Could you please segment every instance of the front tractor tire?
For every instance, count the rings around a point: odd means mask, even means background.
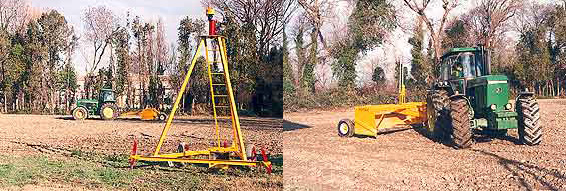
[[[88,111],[83,107],[78,107],[74,109],[73,108],[72,115],[75,121],[76,120],[86,120],[84,119],[88,118]]]
[[[466,99],[460,98],[453,98],[450,103],[450,115],[452,128],[451,132],[452,142],[453,146],[458,149],[467,148],[471,147],[473,143],[472,138],[472,133],[470,121],[469,116],[469,108]]]
[[[340,120],[337,126],[338,131],[338,135],[341,137],[352,137],[354,134],[354,124],[351,120],[347,119],[343,119],[341,120]]]
[[[540,111],[538,103],[533,96],[522,96],[518,99],[517,106],[517,111],[519,118],[518,130],[519,138],[522,142],[522,143],[530,146],[539,145],[542,141],[542,128],[540,124],[540,116],[539,111]]]
[[[105,120],[112,120],[116,119],[119,115],[118,108],[114,103],[104,103],[100,109],[100,117]]]

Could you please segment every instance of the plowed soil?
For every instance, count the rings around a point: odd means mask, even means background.
[[[0,115],[0,152],[6,152],[20,154],[39,152],[49,152],[79,150],[85,152],[93,152],[110,154],[121,153],[130,153],[134,138],[139,141],[139,153],[144,154],[153,152],[161,134],[165,123],[156,121],[143,121],[133,118],[108,121],[97,119],[89,119],[82,121],[75,121],[69,116],[31,115]],[[176,117],[170,130],[161,153],[174,152],[180,142],[187,142],[190,150],[204,149],[217,143],[213,119],[202,117]],[[245,143],[250,143],[258,147],[265,147],[270,154],[282,154],[281,132],[282,134],[281,119],[244,117],[240,120]],[[225,121],[221,123],[221,139],[228,140],[227,145],[231,144],[232,130],[230,124]]]
[[[84,160],[80,157],[72,157],[78,153],[92,153],[110,156],[118,156],[127,161],[126,157],[130,154],[134,138],[139,140],[138,154],[149,154],[153,152],[161,134],[165,123],[156,121],[142,121],[138,119],[119,119],[111,121],[96,119],[89,119],[82,121],[75,121],[69,116],[35,115],[0,115],[0,156],[9,156],[19,158],[32,158],[39,155],[53,157],[59,160]],[[210,117],[203,116],[201,117],[176,117],[173,121],[173,125],[162,148],[161,153],[176,152],[179,142],[187,142],[190,150],[196,150],[205,149],[216,144],[214,122]],[[205,169],[192,173],[188,167],[189,177],[179,172],[179,177],[188,177],[202,182],[201,189],[210,190],[230,190],[234,189],[249,190],[261,185],[266,190],[280,190],[282,186],[282,180],[281,167],[276,167],[273,174],[264,176],[261,181],[256,177],[248,177],[244,176],[257,171],[250,171],[243,175],[230,171],[231,175],[225,175],[206,172],[206,167],[193,167]],[[269,155],[279,159],[282,154],[282,119],[266,118],[242,117],[240,121],[245,143],[249,145],[253,144],[258,148],[266,148]],[[27,190],[81,190],[90,185],[73,184],[56,179],[52,180],[47,176],[47,183],[38,185],[18,185],[7,188],[0,186],[4,189]],[[232,128],[225,120],[221,125],[221,138],[231,145]],[[182,188],[173,181],[180,181],[176,180],[166,180],[170,187],[155,185],[155,188],[146,188],[146,190],[176,190]],[[142,173],[153,174],[151,165],[137,165],[141,169],[149,169]],[[133,185],[126,185],[120,188],[138,189]],[[164,170],[162,174],[167,174],[168,170]],[[88,182],[97,180],[84,180]],[[136,184],[137,179],[131,184]],[[125,161],[123,165],[129,165]],[[156,175],[156,179],[162,178]]]
[[[457,150],[431,140],[424,135],[423,129],[415,128],[397,132],[377,135],[377,137],[362,137],[342,138],[338,136],[336,125],[341,118],[354,118],[353,108],[333,111],[317,111],[286,113],[283,121],[284,167],[284,190],[445,190],[566,190],[566,100],[539,100],[543,129],[543,144],[536,146],[522,145],[518,139],[516,130],[510,130],[506,137],[494,137],[478,134],[474,136],[475,144],[469,149]]]

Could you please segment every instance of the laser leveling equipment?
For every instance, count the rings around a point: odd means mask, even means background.
[[[373,136],[377,136],[378,133],[392,130],[405,127],[406,125],[421,124],[426,121],[426,103],[422,102],[405,102],[406,90],[403,78],[403,68],[400,63],[400,68],[399,95],[397,104],[371,105],[361,106],[355,107],[355,117],[354,121],[347,119],[340,120],[338,124],[338,135],[342,137],[350,137],[355,134],[360,135]]]
[[[207,13],[210,23],[210,28],[209,35],[200,36],[200,42],[191,63],[172,109],[153,154],[147,156],[137,155],[137,141],[134,141],[130,158],[131,167],[135,166],[136,161],[160,161],[201,164],[207,164],[211,167],[216,168],[226,168],[229,166],[262,166],[266,168],[267,173],[271,173],[272,166],[264,150],[262,148],[262,161],[257,161],[256,158],[255,148],[251,148],[252,152],[247,152],[242,133],[240,123],[230,79],[228,61],[226,51],[226,41],[225,37],[219,35],[215,35],[215,27],[211,27],[215,22],[212,18],[214,11],[212,8],[208,8]],[[191,151],[181,147],[180,152],[163,154],[161,150],[171,126],[173,119],[190,78],[202,50],[204,49],[212,103],[212,106],[216,137],[215,146],[204,150]],[[222,136],[219,128],[219,119],[231,120],[232,129],[232,143],[229,147],[226,143],[221,144]],[[222,110],[231,115],[225,117],[219,116]]]
[[[456,148],[468,148],[473,144],[472,129],[477,129],[490,135],[501,136],[506,135],[508,129],[518,129],[519,138],[525,145],[539,145],[542,140],[542,128],[539,122],[540,118],[538,103],[532,92],[524,91],[519,93],[514,101],[509,99],[509,93],[508,78],[503,75],[491,75],[491,63],[489,51],[480,45],[474,48],[453,48],[442,56],[440,68],[440,75],[428,91],[426,103],[420,102],[405,103],[405,92],[404,81],[400,81],[399,104],[359,106],[355,108],[355,120],[343,119],[338,124],[338,135],[344,137],[348,137],[357,134],[375,136],[380,130],[401,125],[411,125],[425,122],[429,133],[435,138],[441,141],[445,141]]]

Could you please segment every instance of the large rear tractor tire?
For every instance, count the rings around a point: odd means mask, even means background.
[[[539,122],[540,122],[539,106],[537,100],[532,96],[523,96],[518,99],[516,106],[519,118],[519,122],[518,129],[519,138],[522,142],[522,143],[530,146],[539,145],[542,141],[542,128]]]
[[[112,120],[116,119],[119,115],[118,107],[113,103],[104,103],[100,109],[100,117],[105,120]]]
[[[340,120],[337,126],[338,131],[338,135],[341,137],[351,137],[353,136],[355,131],[354,128],[354,123],[349,119],[344,119]]]
[[[448,118],[447,108],[450,102],[447,91],[443,90],[432,90],[427,96],[427,127],[428,131],[434,139],[441,141],[445,139],[447,134],[446,129],[448,122],[447,118]]]
[[[456,98],[450,101],[450,114],[452,126],[452,131],[451,133],[453,146],[458,149],[465,148],[469,148],[473,143],[471,126],[469,116],[469,108],[466,99],[460,98]]]
[[[72,115],[75,120],[83,120],[87,118],[88,118],[88,111],[83,107],[78,107],[74,109],[73,108]]]

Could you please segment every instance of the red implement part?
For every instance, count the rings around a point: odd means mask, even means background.
[[[251,161],[252,159],[252,161],[256,161],[257,159],[257,154],[255,146],[252,147],[252,153],[251,151],[252,155]]]
[[[131,155],[136,155],[137,153],[137,146],[138,142],[137,139],[134,139],[133,145],[131,153]],[[135,159],[130,159],[129,161],[130,165],[130,169],[131,167],[133,170],[134,165],[135,167],[136,161]]]
[[[228,145],[227,141],[224,141],[223,143],[223,147],[226,148],[228,147]]]
[[[218,21],[214,20],[209,20],[209,35],[216,35],[216,22]]]
[[[262,157],[264,162],[267,162],[268,160],[268,158],[266,152],[264,148],[262,148],[261,151]],[[270,165],[266,167],[267,173],[270,174],[271,174],[272,170],[272,166],[270,163]]]

